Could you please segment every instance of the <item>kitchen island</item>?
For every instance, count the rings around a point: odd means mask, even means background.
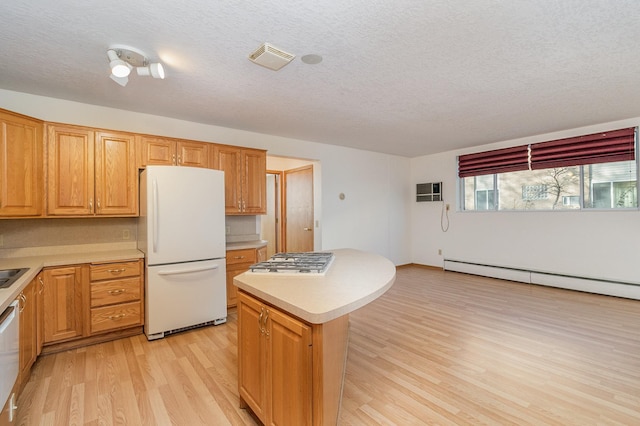
[[[337,425],[347,354],[349,313],[373,301],[389,289],[395,281],[395,265],[383,256],[352,249],[333,250],[334,260],[324,274],[299,274],[246,272],[236,277],[233,283],[239,287],[238,308],[238,380],[241,406],[252,410],[264,424],[299,425]]]

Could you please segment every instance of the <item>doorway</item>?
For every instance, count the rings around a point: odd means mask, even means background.
[[[318,211],[320,202],[318,196],[314,190],[314,182],[318,179],[319,163],[307,160],[268,156],[266,182],[267,214],[261,216],[260,229],[260,238],[267,241],[267,257],[279,252],[312,251],[321,243],[317,240],[316,229],[319,223]]]
[[[291,252],[304,252],[313,251],[314,247],[314,219],[313,196],[313,165],[310,165],[291,170],[284,171],[285,192],[284,201],[284,237],[286,251]]]

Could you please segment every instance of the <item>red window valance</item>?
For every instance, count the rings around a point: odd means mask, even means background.
[[[621,161],[635,161],[635,137],[636,127],[623,129],[587,135],[501,149],[458,156],[458,174],[461,178],[475,176],[527,170],[536,170],[550,168],[565,167]]]
[[[458,156],[458,163],[459,177],[465,177],[501,173],[525,170],[528,170],[528,146],[520,146]]]
[[[618,130],[533,144],[531,146],[531,169],[537,169],[554,168],[633,160],[635,159],[635,128],[627,128]]]

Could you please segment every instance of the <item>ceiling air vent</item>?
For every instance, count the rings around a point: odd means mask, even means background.
[[[295,55],[283,51],[265,42],[248,57],[252,62],[275,71],[279,70],[290,62],[295,58]]]

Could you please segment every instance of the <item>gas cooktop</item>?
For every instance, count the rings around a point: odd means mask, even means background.
[[[269,260],[257,263],[250,266],[249,271],[256,273],[279,273],[324,275],[328,269],[334,257],[333,253],[321,252],[294,252],[290,253],[278,253],[272,256]]]

